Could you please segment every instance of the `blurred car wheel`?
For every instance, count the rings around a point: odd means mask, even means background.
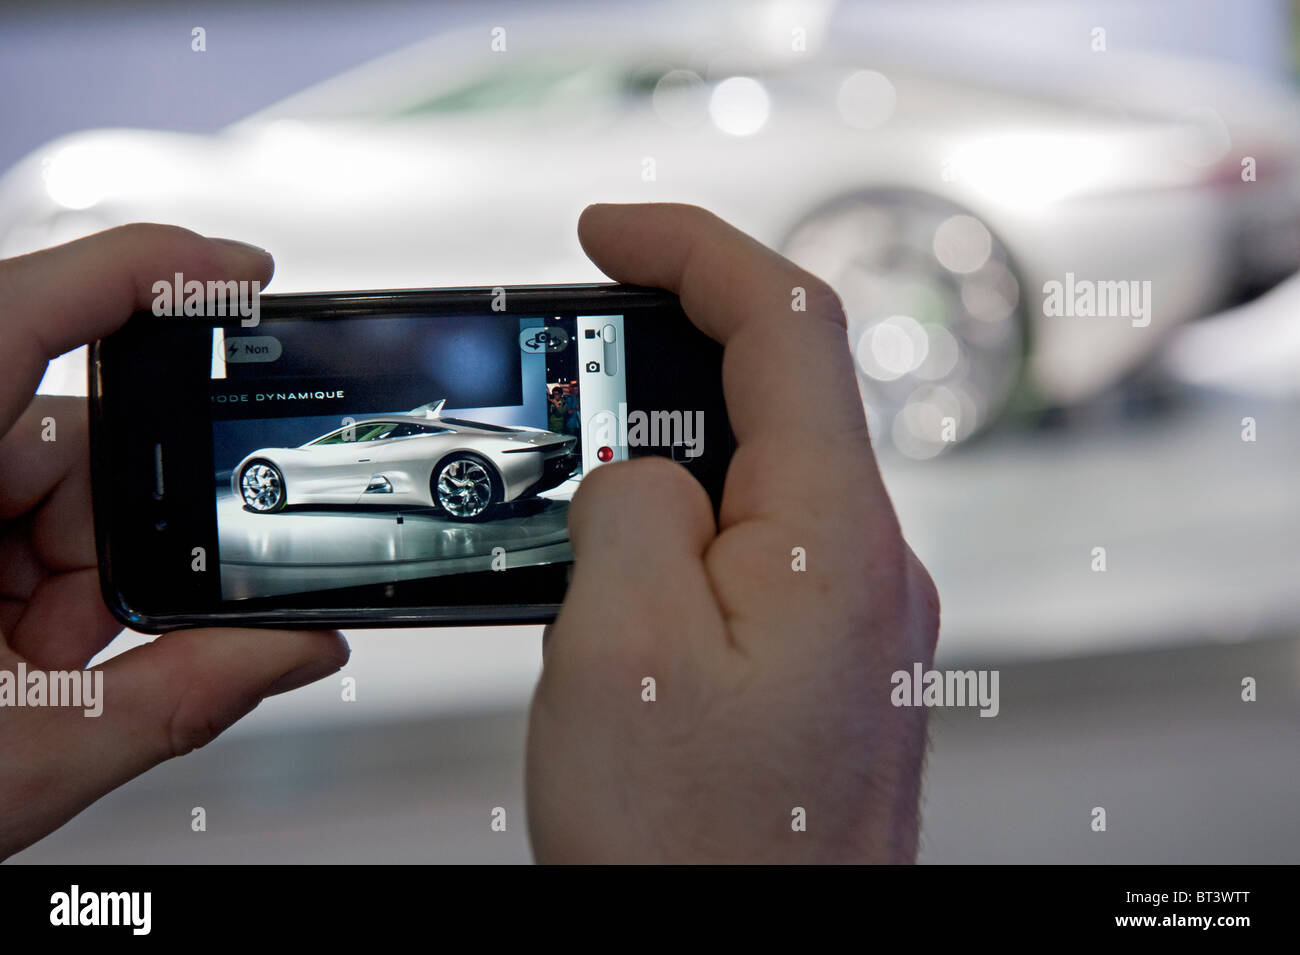
[[[880,190],[845,197],[814,212],[793,230],[782,249],[788,257],[830,283],[842,297],[848,318],[848,337],[872,435],[878,443],[891,444],[909,457],[927,458],[982,431],[999,416],[1018,383],[1025,362],[1028,328],[1018,280],[1006,248],[981,220],[946,200],[908,190]]]

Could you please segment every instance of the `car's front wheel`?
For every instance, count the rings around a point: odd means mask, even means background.
[[[267,461],[258,460],[249,463],[243,470],[240,477],[240,492],[246,509],[258,513],[276,513],[284,509],[287,501],[287,494],[283,474],[275,465]]]
[[[445,516],[456,521],[483,521],[491,516],[500,497],[501,487],[494,468],[482,457],[464,451],[444,459],[435,470],[432,481],[433,500]]]

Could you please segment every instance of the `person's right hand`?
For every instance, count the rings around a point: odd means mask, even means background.
[[[928,574],[904,541],[876,467],[849,353],[841,304],[827,285],[699,208],[672,205],[592,206],[582,216],[578,233],[590,257],[615,280],[675,290],[693,323],[725,345],[723,388],[738,446],[728,473],[717,527],[704,489],[683,468],[659,457],[601,466],[583,480],[570,508],[570,532],[577,565],[568,596],[547,640],[544,667],[531,712],[526,778],[531,837],[537,861],[909,861],[914,859],[926,712],[890,705],[891,673],[931,663],[938,629],[938,598]],[[806,290],[807,312],[792,311],[796,286]],[[656,680],[656,701],[641,698],[646,676]],[[792,569],[796,547],[806,552],[806,572]],[[798,808],[806,812],[806,832],[792,827]]]

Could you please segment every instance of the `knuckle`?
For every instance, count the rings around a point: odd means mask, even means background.
[[[179,226],[144,222],[135,222],[109,230],[114,242],[129,250],[128,255],[143,259],[152,259],[179,247],[189,246],[202,238],[197,233]]]
[[[710,241],[709,237],[722,235],[735,229],[729,223],[710,210],[695,204],[673,202],[658,204],[669,213],[676,227],[693,240]]]
[[[811,315],[841,326],[846,326],[846,311],[841,297],[829,283],[815,276],[809,275],[805,286],[808,310]]]
[[[917,561],[914,566],[913,580],[918,594],[921,608],[927,621],[933,621],[936,627],[941,615],[941,600],[937,587],[928,571]]]
[[[174,225],[136,221],[106,231],[118,233],[123,239],[135,242],[146,242],[163,239],[173,240],[197,235],[191,231],[182,227]]]
[[[905,545],[907,554],[906,577],[910,599],[910,612],[924,639],[926,649],[932,656],[938,641],[939,628],[941,616],[941,602],[938,589],[930,573],[912,550]]]
[[[114,239],[133,248],[139,248],[147,245],[163,235],[165,227],[143,222],[133,222],[107,231]]]
[[[256,707],[261,697],[255,694],[250,700],[244,696],[225,702],[214,699],[203,685],[192,685],[176,702],[167,721],[162,759],[167,759],[185,755],[208,744],[233,723]]]
[[[174,716],[168,728],[169,749],[167,755],[169,759],[185,755],[208,744],[219,734],[222,728],[209,719],[179,718]]]

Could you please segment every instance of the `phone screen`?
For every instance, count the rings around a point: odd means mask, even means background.
[[[596,467],[628,456],[618,425],[628,416],[623,314],[530,315],[401,314],[330,322],[280,320],[255,328],[213,327],[210,379],[212,462],[221,598],[235,601],[571,561],[567,523],[569,501],[583,476]]]

